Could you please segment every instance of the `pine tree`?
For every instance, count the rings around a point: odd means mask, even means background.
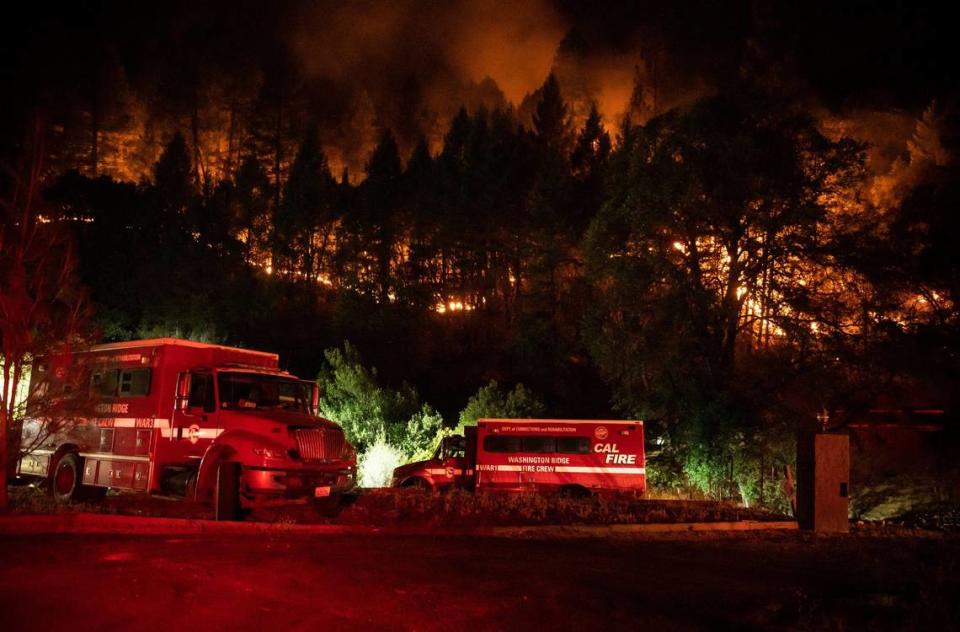
[[[302,279],[315,280],[319,273],[318,264],[322,263],[330,238],[330,230],[333,219],[336,184],[330,172],[326,157],[320,147],[317,130],[314,125],[305,134],[291,167],[281,204],[274,218],[274,267],[277,272]]]
[[[255,156],[249,154],[241,163],[236,179],[235,208],[232,221],[234,235],[244,244],[241,251],[245,261],[249,264],[264,268],[271,263],[269,257],[272,220],[270,210],[272,202],[272,190],[270,180],[263,166]]]
[[[157,242],[161,249],[166,248],[168,256],[185,242],[190,240],[197,231],[198,218],[193,207],[197,196],[194,187],[194,177],[187,144],[183,135],[178,130],[165,148],[153,168],[154,184],[151,189],[152,199],[142,222],[145,236],[148,240]]]
[[[610,157],[611,143],[609,134],[604,127],[598,111],[594,103],[583,128],[578,135],[571,157],[571,171],[575,181],[570,220],[577,235],[582,235],[588,224],[598,211],[604,195],[603,187],[605,172]]]
[[[384,130],[366,165],[366,179],[360,187],[360,214],[358,218],[358,234],[364,246],[357,248],[357,253],[367,252],[371,260],[365,264],[371,271],[360,282],[379,300],[385,302],[391,296],[392,276],[392,263],[396,238],[395,214],[400,205],[402,190],[402,166],[396,141],[390,130]],[[365,257],[360,255],[361,266],[365,265],[362,261]]]
[[[571,166],[574,176],[580,179],[587,179],[598,173],[606,163],[609,158],[611,147],[611,142],[609,134],[604,127],[595,103],[593,103],[583,128],[578,135],[571,156]]]
[[[437,248],[437,221],[436,206],[437,174],[436,163],[431,155],[426,139],[421,137],[409,160],[403,177],[404,185],[404,205],[402,222],[409,237],[409,255],[397,279],[399,297],[403,303],[418,308],[427,309],[433,306],[437,280],[437,271],[435,267]]]
[[[283,184],[293,151],[299,137],[303,122],[305,105],[302,93],[302,80],[293,63],[286,55],[279,55],[266,64],[264,70],[265,79],[255,102],[244,153],[256,156],[266,168],[272,182],[274,211],[279,208],[282,196]]]
[[[568,108],[562,97],[559,84],[555,74],[551,73],[540,89],[541,97],[533,115],[533,128],[540,141],[548,147],[562,153],[566,150],[569,139],[569,129]]]
[[[162,153],[153,169],[154,187],[165,209],[171,212],[181,214],[185,211],[195,193],[193,186],[193,176],[190,157],[185,139],[181,132],[177,131]]]
[[[639,65],[635,65],[634,68],[632,89],[630,98],[625,115],[625,123],[634,126],[641,125],[649,117],[651,108],[648,102],[648,92],[646,88],[646,78],[642,73]]]

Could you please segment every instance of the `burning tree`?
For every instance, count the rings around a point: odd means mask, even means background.
[[[26,411],[30,410],[31,417],[47,420],[41,432],[32,432],[29,441],[34,447],[52,430],[74,418],[73,412],[65,409],[77,398],[63,398],[51,391],[49,379],[28,379],[33,360],[44,356],[43,371],[55,379],[63,394],[72,391],[77,379],[69,356],[82,342],[88,315],[85,297],[76,280],[75,259],[72,242],[58,218],[46,213],[39,192],[42,170],[39,131],[34,134],[31,153],[23,170],[7,170],[5,181],[7,195],[0,205],[0,357],[2,364],[2,384],[0,390],[0,509],[7,505],[7,479],[13,472],[20,448],[19,441]]]

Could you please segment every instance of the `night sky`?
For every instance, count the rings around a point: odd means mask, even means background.
[[[291,66],[300,75],[308,114],[317,122],[332,162],[360,172],[380,128],[391,127],[407,152],[422,133],[438,148],[448,123],[459,108],[513,106],[528,121],[537,89],[553,69],[581,122],[592,99],[610,127],[616,125],[627,106],[635,67],[657,83],[659,112],[750,78],[805,99],[813,113],[852,121],[866,141],[904,145],[902,129],[875,130],[869,118],[879,112],[914,118],[935,100],[950,101],[957,88],[947,10],[915,3],[829,2],[590,2],[537,0],[518,4],[485,1],[452,3],[380,2],[178,2],[154,4],[98,2],[58,6],[39,3],[26,9],[5,41],[0,70],[6,89],[5,147],[18,140],[23,118],[40,108],[69,144],[98,99],[102,110],[126,110],[119,115],[146,118],[159,139],[152,145],[129,148],[148,166],[188,110],[198,89],[202,100],[240,98],[279,66]],[[116,168],[117,175],[134,180],[147,169]],[[208,128],[227,124],[207,120]]]

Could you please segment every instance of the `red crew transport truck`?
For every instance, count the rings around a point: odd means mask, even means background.
[[[393,485],[400,487],[418,487],[442,490],[455,487],[481,491],[534,492],[564,492],[581,495],[598,492],[628,492],[644,494],[646,486],[643,423],[639,421],[605,420],[480,419],[475,427],[466,427],[465,436],[452,436],[444,439],[431,459],[399,467],[394,472]]]
[[[44,398],[88,399],[87,414],[45,433],[44,420],[28,417],[22,431],[22,445],[40,445],[20,459],[18,475],[45,477],[56,500],[94,499],[113,489],[181,497],[213,503],[217,519],[237,519],[242,508],[306,498],[335,498],[356,487],[356,454],[339,426],[316,415],[317,385],[280,370],[276,354],[168,338],[99,345],[72,356],[69,370],[48,367],[42,357],[33,364],[31,392],[41,392]],[[62,379],[69,372],[74,379]]]

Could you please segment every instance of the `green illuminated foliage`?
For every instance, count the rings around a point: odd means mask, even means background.
[[[443,419],[430,405],[421,404],[417,390],[405,383],[395,390],[380,385],[376,369],[364,366],[356,349],[348,341],[342,347],[325,351],[326,363],[318,378],[321,390],[320,409],[322,415],[340,424],[350,440],[361,453],[365,453],[376,445],[387,444],[408,460],[418,459],[433,451],[443,429]]]
[[[486,385],[480,388],[469,400],[466,406],[460,414],[455,434],[463,434],[465,426],[475,425],[478,419],[485,418],[535,418],[543,415],[545,411],[545,406],[538,396],[521,384],[517,384],[512,390],[505,392],[496,381],[492,381]]]

